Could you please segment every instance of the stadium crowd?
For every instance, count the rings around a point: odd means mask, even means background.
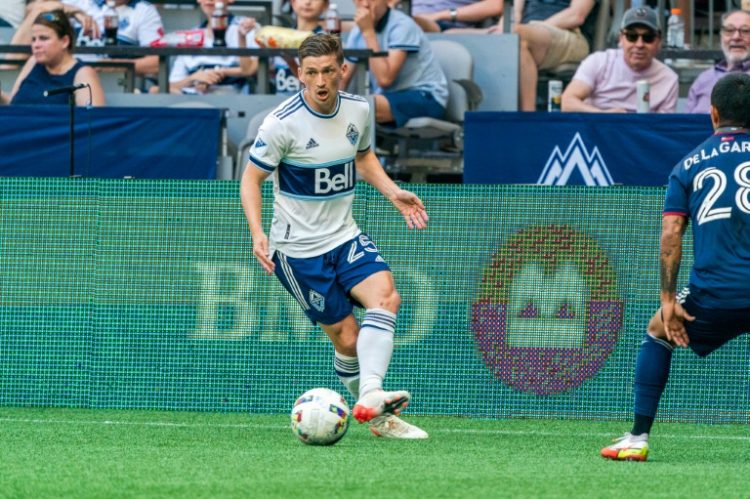
[[[666,17],[647,5],[631,8],[618,16],[609,7],[605,13],[596,0],[529,0],[513,2],[513,12],[503,12],[503,0],[347,0],[349,10],[341,26],[346,49],[369,49],[386,55],[369,59],[369,88],[374,98],[376,122],[387,127],[400,127],[413,118],[445,119],[450,86],[427,34],[497,36],[509,28],[519,36],[517,109],[524,112],[547,109],[547,81],[561,79],[565,88],[558,100],[562,112],[643,112],[643,94],[639,96],[638,85],[647,82],[646,111],[657,113],[708,113],[710,91],[721,76],[732,71],[750,73],[750,12],[730,8],[717,23],[722,58],[711,67],[689,64],[680,59],[662,60],[660,53],[667,43]],[[104,105],[111,90],[101,82],[105,72],[115,71],[105,63],[132,63],[136,79],[135,92],[189,94],[257,94],[258,68],[267,67],[270,93],[292,95],[300,90],[297,61],[291,57],[275,57],[262,67],[258,58],[208,54],[171,56],[168,83],[159,87],[159,58],[155,55],[113,58],[89,54],[74,54],[78,46],[104,46],[108,17],[114,9],[117,21],[116,44],[121,46],[154,47],[174,46],[248,48],[267,46],[260,22],[236,9],[235,0],[195,0],[196,23],[165,31],[163,19],[174,11],[146,0],[19,0],[1,3],[0,26],[14,30],[11,44],[31,46],[31,55],[20,53],[4,54],[2,69],[17,69],[16,82],[0,87],[0,103],[44,104],[68,102],[62,94],[55,100],[44,97],[38,89],[88,84],[92,90],[75,99],[79,105]],[[281,16],[271,16],[272,21],[301,33],[325,32],[330,0],[279,0]],[[351,91],[356,67],[350,64],[341,87]],[[503,65],[503,57],[495,61],[477,58],[475,65]],[[66,33],[68,20],[74,31]],[[600,36],[602,30],[616,35]],[[214,29],[218,18],[220,34]],[[706,68],[700,75],[694,68]]]
[[[732,9],[721,16],[719,41],[724,58],[696,78],[689,90],[685,104],[678,106],[679,82],[675,72],[657,58],[665,43],[665,18],[648,6],[628,10],[620,20],[606,13],[608,33],[612,23],[620,25],[617,40],[604,47],[593,46],[600,6],[595,0],[515,1],[510,26],[519,36],[519,110],[530,111],[546,108],[546,102],[536,96],[540,78],[555,78],[555,69],[572,64],[577,66],[562,98],[562,110],[581,112],[634,112],[636,108],[636,81],[645,80],[651,85],[651,112],[708,112],[708,97],[715,82],[728,71],[750,72],[750,13]],[[502,0],[415,0],[407,2],[406,15],[399,0],[352,0],[353,20],[342,24],[349,48],[367,48],[388,53],[387,57],[371,58],[371,85],[380,122],[388,120],[400,125],[411,116],[441,116],[449,94],[446,81],[423,32],[501,34],[504,25]],[[118,17],[117,45],[146,47],[159,44],[165,35],[161,14],[169,15],[169,11],[144,0],[11,0],[0,7],[0,26],[14,27],[13,45],[34,45],[33,26],[45,12],[62,11],[76,30],[69,47],[104,45],[105,12],[112,1]],[[168,91],[176,93],[252,92],[258,66],[257,58],[247,57],[203,55],[178,57],[172,60]],[[290,27],[309,32],[322,32],[329,0],[284,0],[280,10],[288,12]],[[226,47],[258,47],[255,34],[260,25],[254,19],[227,13]],[[204,20],[199,26],[183,26],[184,31],[201,30],[203,36],[192,46],[213,47],[214,39],[211,24],[217,5],[231,8],[235,0],[195,0]],[[287,93],[299,87],[294,62],[278,57],[271,66],[272,92]],[[159,61],[155,55],[133,58],[135,73],[144,80],[138,91],[165,91],[154,87]],[[396,100],[406,101],[410,108],[404,116]],[[97,56],[81,55],[75,57],[84,64]],[[4,59],[27,58],[26,54],[6,54]],[[4,91],[3,99],[11,102],[14,92]]]

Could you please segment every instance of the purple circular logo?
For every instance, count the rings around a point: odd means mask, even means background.
[[[624,304],[617,294],[616,277],[605,253],[592,238],[565,225],[528,226],[514,235],[495,255],[485,271],[472,312],[472,330],[484,362],[493,375],[509,386],[520,391],[542,396],[564,392],[577,387],[597,373],[615,347],[622,322]]]

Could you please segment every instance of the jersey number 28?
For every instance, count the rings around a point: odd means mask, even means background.
[[[694,178],[693,186],[694,192],[702,189],[706,180],[713,180],[706,196],[699,208],[696,216],[698,225],[712,221],[731,217],[732,207],[713,207],[728,185],[726,173],[716,168],[712,167],[702,171]],[[735,200],[738,210],[750,214],[750,160],[738,165],[734,171],[734,179],[738,186],[735,196]]]

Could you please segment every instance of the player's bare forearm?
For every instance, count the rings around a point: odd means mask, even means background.
[[[387,198],[392,199],[398,187],[393,181],[385,172],[380,162],[372,149],[362,153],[358,153],[355,159],[355,167],[361,178],[373,186]]]
[[[261,215],[262,199],[261,187],[264,180],[267,175],[261,171],[250,162],[249,162],[243,174],[240,185],[240,191],[241,203],[251,231],[254,236],[263,232]]]
[[[663,217],[662,226],[660,261],[660,293],[662,302],[667,301],[674,301],[681,260],[682,248],[682,238],[687,225],[687,219],[681,216],[667,215]]]
[[[242,206],[249,224],[252,238],[253,250],[253,254],[266,273],[270,274],[274,273],[275,265],[270,256],[268,238],[263,230],[261,213],[262,203],[262,184],[268,174],[260,170],[249,162],[243,174],[240,186],[240,193]]]
[[[422,202],[415,194],[400,188],[386,173],[372,150],[368,151],[357,155],[355,163],[358,172],[363,179],[372,185],[387,198],[391,201],[394,206],[402,215],[409,229],[426,229],[429,218]]]

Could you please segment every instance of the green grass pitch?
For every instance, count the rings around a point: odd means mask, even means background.
[[[651,457],[647,463],[608,462],[597,455],[600,448],[629,427],[626,423],[559,420],[483,420],[449,417],[405,417],[430,432],[429,441],[397,441],[374,438],[363,424],[352,423],[344,439],[331,448],[302,445],[289,431],[287,415],[270,415],[28,408],[0,408],[0,498],[126,498],[135,497],[215,498],[282,497],[319,498],[556,497],[747,497],[750,492],[750,437],[745,425],[713,426],[657,423],[651,442]]]

